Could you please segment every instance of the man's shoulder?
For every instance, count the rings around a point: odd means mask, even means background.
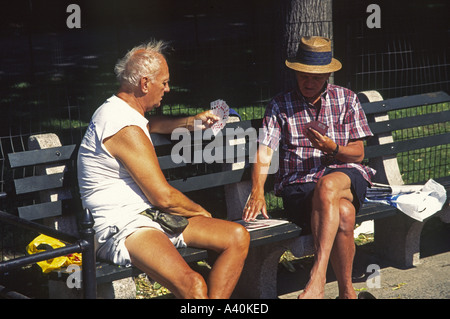
[[[327,88],[327,94],[329,102],[333,104],[340,105],[345,105],[348,107],[359,107],[357,106],[361,104],[360,103],[356,93],[349,89],[344,87],[332,84],[329,84]]]
[[[327,89],[328,94],[338,97],[342,96],[351,97],[356,96],[356,93],[349,89],[348,88],[333,84],[328,84]]]
[[[130,118],[135,118],[139,114],[126,103],[126,102],[114,95],[107,99],[106,99],[104,103],[97,108],[92,117],[92,119],[99,121],[106,120],[110,121],[117,120],[124,120]]]

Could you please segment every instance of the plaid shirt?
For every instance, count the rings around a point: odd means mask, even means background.
[[[259,142],[275,150],[279,149],[279,168],[277,172],[275,184],[275,193],[280,196],[284,185],[296,183],[315,182],[323,176],[326,167],[335,168],[356,168],[370,184],[371,178],[375,173],[373,169],[357,163],[344,163],[334,159],[332,163],[324,164],[325,154],[312,146],[311,142],[303,135],[302,130],[303,125],[314,120],[324,123],[328,126],[327,136],[340,145],[345,146],[350,140],[361,139],[373,135],[368,125],[367,120],[355,93],[345,88],[334,85],[328,83],[321,97],[321,106],[319,114],[312,104],[307,102],[298,89],[275,96],[267,107],[263,121],[263,132],[259,137]]]

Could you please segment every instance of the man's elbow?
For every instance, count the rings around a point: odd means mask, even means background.
[[[355,161],[355,163],[361,164],[363,162],[365,155],[363,151],[362,154],[360,154]]]
[[[155,193],[151,195],[151,203],[155,206],[163,210],[171,210],[169,209],[173,207],[173,204],[175,200],[175,193],[176,193],[173,188],[167,187],[169,188],[160,189]]]

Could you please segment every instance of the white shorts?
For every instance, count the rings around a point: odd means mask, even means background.
[[[113,226],[106,227],[95,234],[96,244],[97,258],[113,262],[114,264],[126,266],[131,266],[131,261],[129,253],[125,245],[125,239],[130,235],[140,228],[144,227],[148,227],[160,230],[166,235],[176,248],[187,247],[182,233],[173,235],[166,233],[159,224],[153,221],[149,218],[139,214],[134,217],[134,219],[125,221],[121,223],[117,223]]]

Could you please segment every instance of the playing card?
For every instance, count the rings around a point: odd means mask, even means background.
[[[326,124],[316,121],[311,121],[304,126],[304,131],[309,128],[311,128],[315,130],[321,134],[322,135],[326,135],[327,129],[328,131],[328,127]]]
[[[210,103],[211,109],[214,115],[218,116],[219,120],[215,123],[213,124],[211,128],[213,132],[214,135],[218,135],[217,134],[226,124],[229,114],[229,107],[224,100],[217,100]]]

